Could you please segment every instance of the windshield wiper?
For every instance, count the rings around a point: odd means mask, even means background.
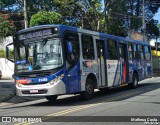
[[[35,70],[37,70],[41,69],[41,66],[40,65],[37,65],[33,66],[34,71]]]

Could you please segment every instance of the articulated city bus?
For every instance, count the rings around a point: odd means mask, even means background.
[[[136,88],[138,84],[138,81],[145,79],[152,76],[152,63],[151,48],[149,43],[145,42],[137,41],[130,39],[82,29],[74,27],[62,25],[43,25],[22,30],[18,32],[14,35],[14,41],[13,41],[15,57],[14,59],[15,67],[15,72],[14,77],[16,85],[17,95],[20,96],[45,96],[47,100],[52,101],[56,100],[58,95],[71,94],[81,94],[85,99],[89,99],[93,98],[95,89],[104,90],[108,90],[104,88],[109,88],[123,86],[127,85],[131,88]],[[12,44],[6,46],[6,53],[8,60],[9,51],[8,47]]]

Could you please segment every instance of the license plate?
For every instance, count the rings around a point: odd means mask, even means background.
[[[38,90],[30,90],[30,93],[38,93]]]

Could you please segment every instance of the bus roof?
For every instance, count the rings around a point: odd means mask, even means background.
[[[36,26],[21,30],[16,33],[17,35],[23,33],[32,31],[37,30],[44,28],[59,27],[60,29],[72,31],[77,32],[79,32],[92,35],[98,36],[102,38],[106,38],[122,40],[134,43],[142,44],[146,45],[150,45],[149,42],[143,42],[138,40],[134,40],[130,38],[128,38],[117,36],[112,35],[99,32],[88,30],[74,27],[60,24],[56,24],[54,25],[48,24],[50,25],[42,25]]]

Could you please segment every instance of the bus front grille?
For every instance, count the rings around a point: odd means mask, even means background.
[[[30,90],[26,90],[21,92],[23,93],[21,94],[46,94],[47,92],[47,90],[37,90],[39,91],[34,93],[29,91]]]
[[[17,77],[22,78],[36,78],[41,77],[50,76],[51,74],[51,72],[45,72],[41,73],[43,72],[38,73],[34,72],[36,73],[32,72],[34,73],[27,72],[29,73],[20,73],[16,74]]]

